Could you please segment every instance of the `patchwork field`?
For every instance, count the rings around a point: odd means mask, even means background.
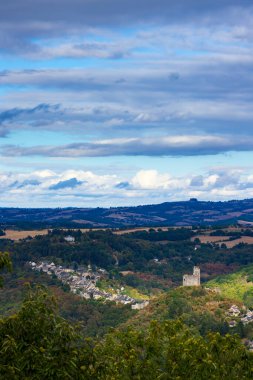
[[[24,239],[30,236],[33,237],[37,236],[38,235],[46,235],[48,232],[47,228],[43,230],[35,230],[25,231],[7,230],[5,231],[6,235],[5,236],[1,236],[0,238],[3,239],[19,240]]]
[[[199,239],[201,243],[215,243],[227,241],[229,238],[229,236],[219,236],[201,235],[196,235],[190,240],[194,241],[195,239]]]
[[[227,247],[228,248],[232,248],[238,244],[240,243],[249,244],[253,244],[253,237],[245,236],[243,237],[242,237],[238,239],[225,242],[225,243]]]
[[[167,231],[169,227],[139,227],[135,228],[121,230],[117,230],[113,232],[116,233],[114,234],[121,235],[129,233],[132,233],[138,231],[149,231],[150,229],[151,228],[156,231],[158,230],[158,229],[163,231]],[[177,228],[179,227],[174,227]]]
[[[201,235],[196,235],[190,240],[194,241],[197,237],[200,241],[200,242],[205,244],[208,243],[215,243],[220,245],[223,243],[225,243],[227,247],[228,248],[232,248],[237,245],[241,243],[248,244],[253,244],[253,237],[249,236],[243,236],[240,238],[232,240],[229,240],[230,237],[228,236],[219,236]]]
[[[6,230],[5,231],[6,235],[0,237],[2,239],[20,240],[29,237],[29,236],[34,237],[38,235],[45,235],[49,232],[48,231],[47,229],[39,230],[20,230],[20,231],[8,229]],[[113,233],[117,235],[121,235],[131,233],[137,231],[149,231],[150,227],[138,227],[136,228],[127,229],[119,230],[112,230]],[[164,231],[168,230],[169,227],[154,227],[153,229],[157,231],[159,229],[163,230]],[[88,228],[81,228],[80,230],[83,232],[88,232],[92,229]],[[93,228],[92,230],[94,231],[103,230],[107,230],[107,228]],[[66,230],[68,229],[64,229],[62,230]],[[76,230],[78,229],[74,229],[72,230]]]

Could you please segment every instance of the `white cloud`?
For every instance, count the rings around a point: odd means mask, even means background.
[[[186,200],[193,196],[203,200],[221,200],[247,198],[253,197],[253,174],[246,170],[238,170],[231,168],[218,168],[198,176],[194,175],[174,176],[167,172],[160,172],[154,169],[140,170],[131,178],[114,174],[106,174],[100,175],[91,171],[75,170],[68,170],[60,172],[53,172],[47,169],[28,173],[23,172],[17,173],[0,173],[1,206],[37,207],[46,206],[54,207],[75,206],[95,207],[100,206],[106,207],[143,204]]]
[[[134,176],[131,182],[133,186],[133,187],[143,189],[154,189],[161,188],[165,189],[169,186],[168,185],[170,179],[169,175],[165,174],[160,174],[155,170],[141,170]]]

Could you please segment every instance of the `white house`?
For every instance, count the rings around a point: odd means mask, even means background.
[[[68,242],[75,242],[75,238],[72,236],[69,235],[65,237],[64,240]]]

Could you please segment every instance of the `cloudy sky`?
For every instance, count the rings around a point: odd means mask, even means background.
[[[222,200],[253,197],[253,0],[75,0],[9,0],[0,2],[0,206],[41,207],[134,205],[186,199],[196,197],[202,200]]]

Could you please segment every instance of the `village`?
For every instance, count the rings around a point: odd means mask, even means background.
[[[247,312],[242,312],[237,305],[232,305],[228,311],[228,316],[230,317],[234,317],[238,319],[244,324],[242,325],[247,325],[248,323],[253,322],[253,311],[249,310],[245,311]],[[231,327],[235,327],[237,325],[238,321],[233,319],[229,322],[229,326]]]
[[[45,262],[36,263],[32,262],[28,263],[32,270],[43,272],[51,276],[55,275],[63,284],[69,285],[70,291],[85,299],[99,299],[107,301],[112,301],[117,303],[121,303],[125,305],[130,304],[132,309],[142,309],[148,305],[150,301],[144,300],[137,300],[124,294],[124,287],[111,292],[106,292],[100,289],[96,286],[98,281],[102,278],[108,277],[108,272],[104,269],[100,268],[93,272],[90,264],[85,271],[77,269],[75,270],[56,265],[52,261],[51,263]]]

